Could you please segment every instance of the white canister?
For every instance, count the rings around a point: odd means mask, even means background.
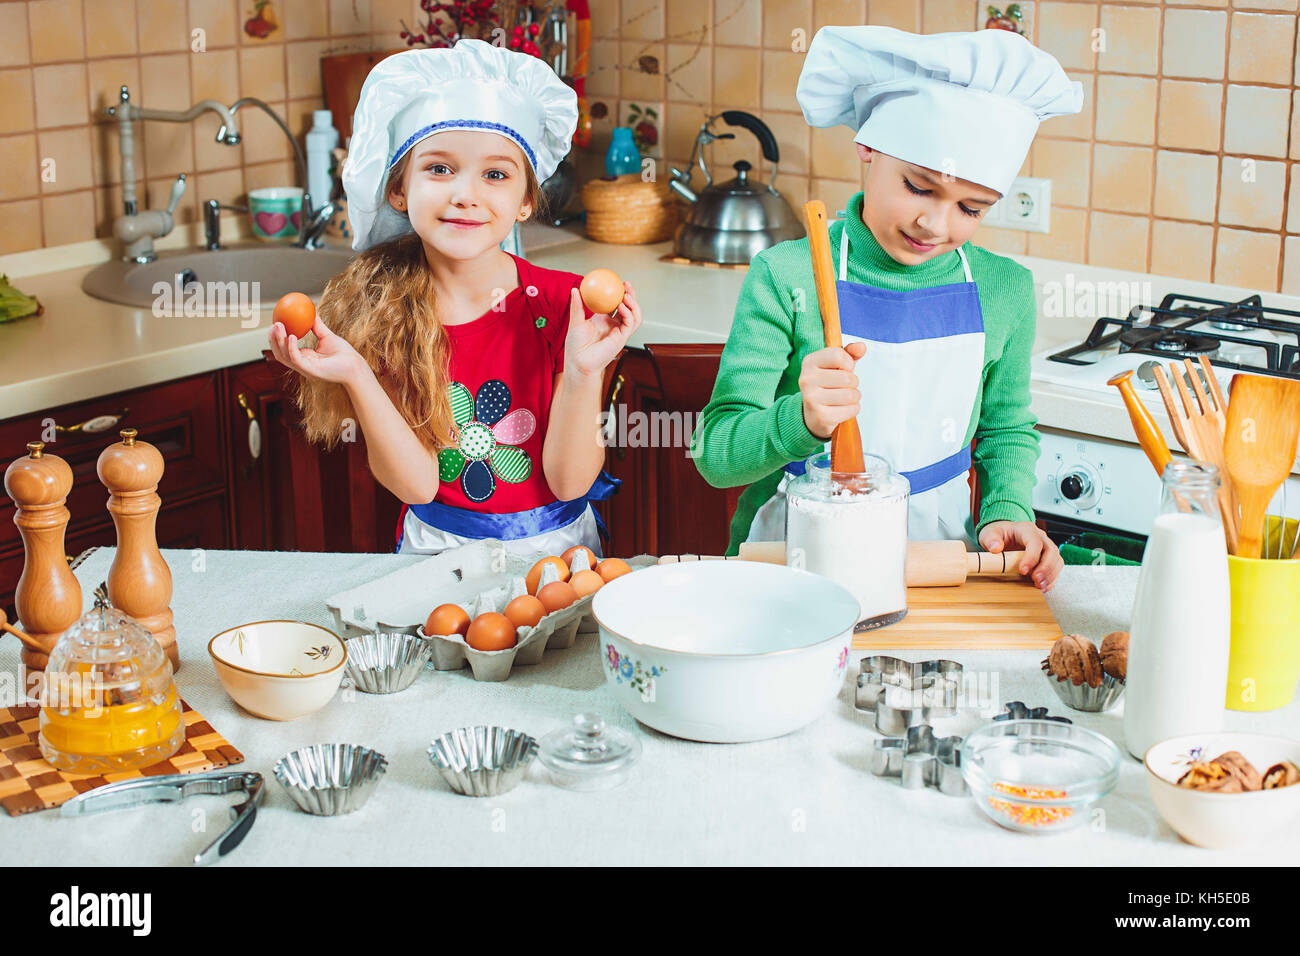
[[[847,588],[861,603],[857,631],[875,629],[902,620],[907,610],[905,574],[909,485],[907,479],[893,471],[882,457],[866,454],[864,473],[832,476],[829,453],[823,451],[807,459],[805,473],[787,484],[786,565],[819,574]]]
[[[318,208],[330,199],[332,183],[331,168],[333,159],[332,151],[338,144],[338,132],[332,125],[332,113],[329,109],[313,110],[313,126],[306,136],[307,187],[314,208]]]
[[[1213,733],[1222,730],[1230,645],[1230,598],[1227,555],[1217,496],[1219,475],[1216,467],[1199,462],[1176,460],[1167,465],[1162,475],[1163,493],[1162,504],[1146,546],[1131,620],[1123,725],[1125,746],[1139,760],[1153,744],[1172,737],[1198,733]]]

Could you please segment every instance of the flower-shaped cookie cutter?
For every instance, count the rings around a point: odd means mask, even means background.
[[[878,738],[873,741],[871,772],[879,777],[900,777],[902,786],[907,789],[919,789],[930,786],[949,796],[965,796],[968,790],[961,771],[960,750],[962,740],[960,736],[936,737],[930,724],[925,723],[907,728],[905,736]]]
[[[991,718],[995,721],[1022,720],[1026,719],[1055,721],[1066,724],[1072,724],[1071,719],[1059,716],[1049,715],[1046,707],[1030,708],[1021,701],[1009,701],[1004,706],[1004,711]]]
[[[890,737],[902,737],[912,727],[930,723],[933,719],[955,716],[962,679],[962,665],[954,661],[939,659],[912,663],[895,657],[882,655],[862,658],[855,693],[854,708],[863,713],[874,713],[876,730]]]

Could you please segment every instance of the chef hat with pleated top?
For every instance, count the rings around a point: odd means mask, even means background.
[[[846,125],[858,131],[853,141],[903,160],[991,188],[1005,195],[1024,161],[1041,120],[1081,111],[1083,99],[1082,84],[1070,80],[1056,59],[1019,34],[1000,29],[920,35],[882,26],[846,26],[821,28],[811,42],[797,86],[797,98],[807,122],[814,127]]]
[[[360,95],[343,176],[355,250],[364,250],[412,230],[407,214],[394,210],[384,197],[391,168],[420,141],[441,131],[472,130],[495,133],[515,143],[528,159],[539,182],[546,181],[569,151],[578,116],[576,95],[544,61],[479,40],[463,39],[450,48],[402,51],[379,62],[367,76]]]

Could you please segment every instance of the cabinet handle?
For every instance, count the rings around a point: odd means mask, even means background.
[[[612,423],[617,435],[617,413],[616,404],[625,383],[625,379],[622,373],[617,373],[610,396],[608,421]],[[614,451],[615,457],[621,460],[625,458],[625,449],[620,446],[615,446]]]
[[[56,433],[71,434],[77,433],[96,434],[112,430],[125,419],[129,411],[129,406],[112,415],[104,415],[96,416],[71,426],[55,425]]]
[[[250,456],[255,461],[259,459],[262,449],[262,437],[260,425],[246,395],[242,392],[237,395],[237,402],[247,415],[249,422],[247,439]]]

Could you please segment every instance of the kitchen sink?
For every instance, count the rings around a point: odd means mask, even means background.
[[[83,278],[82,290],[102,300],[169,313],[194,295],[190,284],[198,282],[204,290],[203,302],[249,301],[255,296],[262,306],[270,308],[281,295],[297,291],[314,297],[321,293],[329,279],[345,269],[354,254],[349,248],[321,248],[309,250],[294,246],[254,243],[213,250],[194,249],[160,252],[157,259],[146,264],[112,261],[95,268]],[[177,289],[185,291],[177,297]]]

